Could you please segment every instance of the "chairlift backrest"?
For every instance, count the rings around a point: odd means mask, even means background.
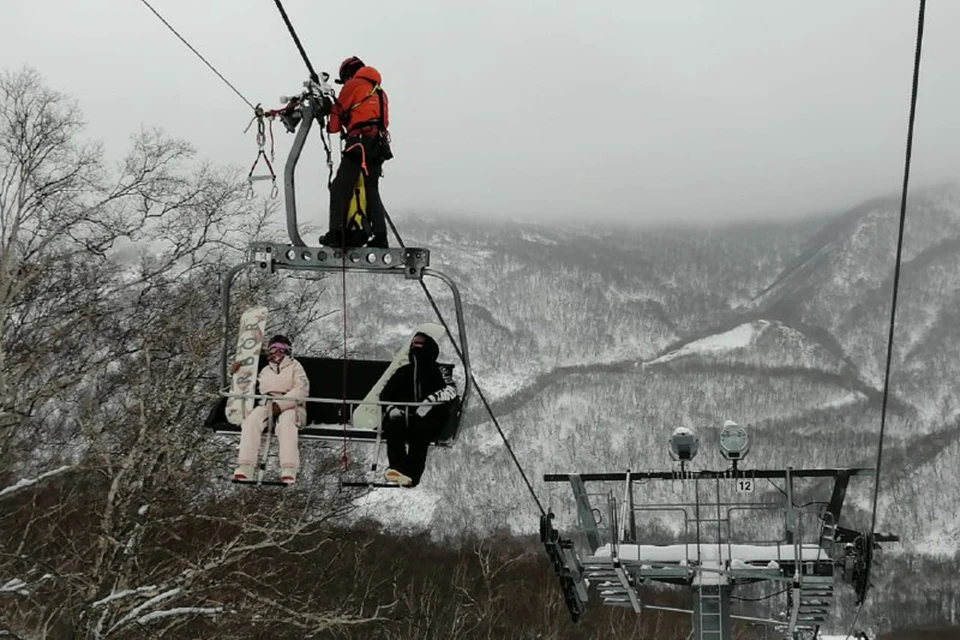
[[[307,402],[307,426],[300,430],[300,436],[305,439],[312,439],[341,441],[345,439],[376,441],[376,431],[368,429],[352,429],[347,418],[373,387],[392,362],[384,360],[363,360],[297,356],[297,360],[302,364],[310,382],[310,398],[346,399],[346,407],[343,402],[329,403]],[[451,447],[457,436],[462,412],[462,400],[458,397],[449,403],[449,413],[447,421],[434,442],[435,446]],[[240,427],[227,422],[225,412],[226,398],[220,397],[212,409],[205,424],[217,433],[232,434],[239,433]],[[447,363],[438,363],[441,369],[452,376],[456,365]]]

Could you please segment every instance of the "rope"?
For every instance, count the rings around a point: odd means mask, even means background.
[[[889,385],[895,329],[895,325],[901,267],[906,215],[906,210],[913,142],[924,26],[926,0],[920,0],[919,4],[915,52],[904,169],[899,220],[899,224],[892,297],[881,412],[881,421],[876,466],[875,481],[872,502],[871,521],[867,543],[873,545],[873,534],[876,528],[882,459],[889,391]],[[869,590],[871,563],[867,563],[865,580]],[[858,607],[854,623],[858,620],[865,598]]]
[[[285,23],[292,38],[310,73],[311,80],[315,82],[319,82],[319,76],[314,69],[296,32],[289,18],[282,5],[281,0],[275,0],[275,3]]]
[[[349,463],[347,452],[347,424],[350,420],[346,395],[348,366],[347,331],[346,259],[346,228],[341,233],[341,246],[342,266],[341,270],[342,310],[342,338],[343,344],[342,391],[343,433],[344,431],[341,460],[346,471],[348,469]]]
[[[175,35],[195,54],[238,96],[254,111],[256,107],[240,93],[235,87],[182,36],[151,6],[147,0],[141,0],[146,7],[165,25]]]
[[[342,406],[345,415],[347,411],[346,384],[347,376],[347,330],[346,277],[346,224],[341,233],[341,244],[342,266],[341,272],[342,306],[343,374],[343,389]],[[310,79],[314,82],[319,82],[319,76],[315,70],[280,0],[275,0],[275,4],[310,74]],[[322,130],[320,134],[326,151],[328,170],[328,189],[332,182],[332,160],[329,145]],[[349,464],[347,453],[347,440],[346,426],[348,421],[344,415],[344,435],[341,460],[345,470]]]
[[[859,633],[854,631],[857,627],[862,610],[864,604],[861,602],[856,611],[856,613],[851,625],[850,629],[843,640],[848,640],[859,637]]]
[[[506,447],[541,515],[546,516],[546,512],[502,428],[471,370],[470,378],[483,405]],[[422,277],[419,281],[438,319],[446,331],[458,357],[463,363],[464,359],[463,354],[437,304]],[[384,210],[384,215],[401,248],[406,248],[404,243],[390,216]]]
[[[329,137],[329,133],[327,132],[325,127],[320,127],[320,137],[325,151],[327,168],[328,168],[328,190],[331,188],[333,180],[333,170],[334,164],[332,159],[331,144]]]
[[[763,596],[751,598],[752,597],[746,597],[730,596],[730,599],[743,602],[757,602],[769,599],[785,593],[790,591],[789,587]]]
[[[343,319],[343,403],[341,411],[343,411],[343,451],[340,457],[345,472],[351,463],[347,457],[347,423],[351,421],[348,414],[347,397],[347,226],[345,220],[340,235],[340,286],[341,296],[340,303],[342,311],[340,315]]]

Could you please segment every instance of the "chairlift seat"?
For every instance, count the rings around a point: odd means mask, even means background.
[[[342,441],[344,438],[357,441],[376,441],[378,431],[371,429],[355,429],[349,423],[349,416],[366,396],[390,365],[390,361],[349,359],[297,356],[306,373],[310,383],[310,398],[346,398],[346,406],[340,402],[335,403],[307,402],[307,425],[298,431],[301,439]],[[448,403],[449,411],[447,420],[433,442],[434,446],[451,447],[457,437],[462,411],[462,398],[458,397]],[[240,426],[228,423],[225,413],[226,397],[219,397],[208,415],[205,426],[220,434],[240,434]],[[455,364],[438,363],[442,370],[452,376]]]

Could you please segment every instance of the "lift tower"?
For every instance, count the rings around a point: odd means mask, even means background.
[[[731,467],[721,471],[688,469],[699,448],[699,438],[691,429],[679,428],[670,437],[670,453],[678,468],[665,471],[544,475],[545,482],[568,482],[574,494],[579,529],[586,548],[578,554],[572,540],[562,537],[553,524],[553,512],[541,519],[541,539],[559,575],[564,598],[575,622],[583,616],[591,584],[605,605],[630,608],[640,615],[644,609],[679,611],[692,615],[695,640],[732,640],[732,619],[770,625],[789,639],[814,638],[832,612],[837,581],[851,583],[860,603],[866,595],[870,560],[878,543],[898,541],[897,536],[858,532],[840,526],[840,515],[851,478],[874,475],[871,468],[745,470],[739,466],[751,447],[746,429],[728,420],[721,431],[718,446]],[[786,599],[785,620],[733,615],[730,596],[738,586],[765,582]],[[692,609],[671,609],[643,603],[640,587],[647,581],[683,587],[692,594]],[[604,492],[587,491],[587,483],[604,483]],[[663,540],[668,529],[673,540]]]

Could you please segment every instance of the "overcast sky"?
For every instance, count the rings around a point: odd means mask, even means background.
[[[342,57],[357,55],[382,72],[391,103],[394,160],[387,164],[382,194],[391,213],[419,210],[484,217],[600,216],[639,221],[778,216],[850,206],[868,197],[898,192],[901,181],[917,11],[915,0],[836,0],[781,2],[766,0],[579,0],[389,0],[337,3],[314,0],[284,0],[315,67],[335,72]],[[0,65],[11,70],[28,64],[41,72],[52,87],[77,97],[93,137],[104,141],[111,155],[123,154],[129,135],[143,126],[158,126],[193,143],[203,158],[248,166],[257,151],[251,135],[243,135],[250,110],[138,0],[1,0]],[[307,72],[271,0],[150,0],[153,5],[252,102],[277,107],[280,95],[297,91]],[[940,0],[929,3],[914,156],[916,184],[960,176],[960,98],[956,68],[960,55],[960,1]],[[309,170],[319,175],[321,150],[315,137],[298,178],[307,215],[326,209],[325,189],[309,186]],[[292,139],[277,123],[279,165]]]

